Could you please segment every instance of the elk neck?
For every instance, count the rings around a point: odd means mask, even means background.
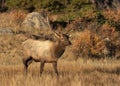
[[[66,47],[64,43],[59,40],[57,41],[56,42],[55,50],[56,54],[55,52],[56,55],[55,55],[58,59],[61,55],[62,57],[63,52],[64,54],[65,48]]]

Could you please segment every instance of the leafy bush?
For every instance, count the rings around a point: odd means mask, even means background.
[[[100,31],[102,38],[106,38],[106,37],[110,39],[110,43],[109,41],[106,45],[109,51],[109,55],[110,57],[115,56],[117,55],[119,51],[120,40],[119,36],[120,38],[120,33],[115,30],[115,28],[110,26],[111,25],[105,24],[101,27],[101,33]]]
[[[120,31],[120,22],[119,21],[117,22],[110,20],[107,21],[108,23],[111,27],[115,27],[116,29],[116,31]]]
[[[78,18],[80,19],[77,19],[71,22],[71,23],[67,25],[66,29],[69,31],[83,31],[86,27],[87,23],[86,19],[82,18]]]
[[[95,12],[97,13],[96,18],[96,22],[97,20],[98,24],[104,24],[106,21],[105,17],[103,16],[101,12]]]
[[[13,8],[20,8],[28,10],[32,10],[31,11],[35,9],[36,10],[43,9],[47,9],[49,11],[58,12],[63,11],[65,7],[68,8],[76,9],[80,9],[82,3],[86,3],[89,1],[87,0],[6,0],[7,4],[10,9]]]
[[[108,24],[113,27],[115,27],[117,31],[120,31],[120,10],[116,11],[112,10],[106,10],[108,11],[103,11],[103,15],[104,15],[106,19]]]
[[[71,3],[74,9],[80,9],[82,6],[83,5],[86,3],[88,3],[88,0],[71,0]]]
[[[105,47],[105,45],[103,41],[99,38],[99,36],[86,29],[85,31],[84,29],[84,31],[80,33],[80,35],[76,38],[75,39],[73,42],[73,47],[72,45],[73,48],[72,49],[76,57],[80,57],[83,56],[81,57],[95,56],[97,57],[102,55],[104,52],[103,51]]]
[[[41,3],[41,7],[48,10],[48,11],[59,12],[63,9],[64,9],[64,4],[60,2],[62,1],[57,0],[50,0],[45,2],[44,0],[44,3]]]
[[[72,51],[73,51],[76,57],[91,57],[102,58],[107,56],[108,57],[113,57],[118,56],[119,51],[120,47],[119,44],[120,46],[120,40],[119,36],[120,36],[119,32],[116,31],[114,27],[111,27],[111,26],[107,24],[103,24],[102,26],[98,28],[98,32],[96,34],[96,32],[92,30],[86,29],[78,33],[80,34],[78,36],[77,34],[73,41]]]

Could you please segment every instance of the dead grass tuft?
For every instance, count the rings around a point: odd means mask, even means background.
[[[10,12],[10,16],[11,16],[13,22],[17,24],[21,24],[27,15],[27,12],[23,10],[20,10],[16,9],[18,10],[13,10]]]

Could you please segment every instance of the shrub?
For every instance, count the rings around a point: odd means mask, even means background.
[[[57,12],[62,11],[60,10],[64,8],[63,2],[62,4],[60,0],[7,0],[7,4],[10,9],[15,8],[17,8],[27,10],[31,12],[32,11],[42,9],[47,9],[49,11],[56,11]]]
[[[101,37],[104,38],[109,38],[110,40],[111,41],[107,43],[106,46],[107,47],[109,51],[109,55],[110,57],[115,56],[117,55],[119,51],[120,40],[119,36],[120,38],[120,33],[115,30],[115,28],[110,26],[111,25],[105,24],[100,28],[100,31],[99,32]]]
[[[10,9],[16,8],[23,9],[30,11],[33,11],[35,9],[34,4],[34,0],[6,0],[7,4]]]
[[[86,23],[84,19],[80,18],[78,19],[77,19],[71,22],[71,23],[67,25],[66,29],[69,31],[82,31],[85,27]]]
[[[106,21],[105,17],[103,16],[101,12],[96,12],[96,20],[98,23],[99,24],[104,24]]]
[[[106,11],[107,10],[103,11],[103,15],[104,15],[106,19],[108,24],[111,26],[116,28],[116,30],[120,31],[120,10],[116,11],[112,10],[108,10]]]
[[[15,23],[19,25],[22,23],[25,18],[27,14],[27,12],[23,10],[17,10],[19,9],[15,10],[12,10],[10,13],[11,18],[12,16],[12,21]]]
[[[62,1],[56,0],[48,0],[46,1],[44,0],[42,4],[41,2],[41,7],[48,10],[49,11],[56,12],[60,12],[63,8],[64,10],[64,4],[60,2]]]
[[[103,51],[102,51],[105,47],[105,45],[103,41],[99,38],[99,36],[86,29],[82,32],[80,32],[80,35],[76,38],[75,38],[73,42],[73,44],[72,48],[73,46],[72,50],[74,53],[76,57],[82,57],[80,56],[84,57],[93,56],[99,57],[98,56],[102,55]]]
[[[97,34],[95,31],[88,29],[82,30],[84,31],[79,32],[79,35],[75,35],[78,36],[74,38],[73,42],[72,51],[73,51],[75,56],[78,57],[89,57],[102,58],[107,56],[108,57],[112,57],[116,56],[117,57],[119,56],[120,42],[120,37],[119,39],[120,33],[116,31],[114,27],[111,27],[111,26],[107,24],[104,24],[100,27],[96,29],[98,29]]]

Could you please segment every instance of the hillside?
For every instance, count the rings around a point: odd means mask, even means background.
[[[0,78],[0,83],[4,86],[10,85],[11,86],[41,86],[45,85],[46,86],[76,86],[119,86],[120,74],[120,11],[117,6],[119,3],[119,0],[117,0],[118,4],[114,4],[115,2],[111,0],[105,0],[101,5],[95,3],[101,3],[102,0],[38,0],[3,0],[4,2],[0,7],[1,11],[0,16],[0,67],[1,69],[0,74],[1,80]],[[44,72],[42,77],[38,77],[39,75],[39,63],[35,63],[33,62],[29,68],[29,72],[27,78],[23,74],[23,63],[22,65],[23,50],[21,45],[26,39],[31,38],[37,40],[46,40],[57,41],[54,35],[54,31],[59,32],[65,33],[70,35],[70,40],[73,44],[70,46],[68,46],[64,54],[60,59],[58,63],[58,69],[60,74],[59,79],[56,76],[53,71],[51,65],[47,64],[45,68],[45,72]],[[28,15],[35,12],[40,13],[41,19],[37,19],[40,21],[48,16],[51,29],[47,29],[43,28],[35,28],[23,27],[23,22]],[[110,4],[106,5],[106,1],[112,4],[111,7]],[[36,17],[33,16],[35,21],[37,21]],[[45,21],[42,21],[41,24],[45,24]],[[38,23],[32,25],[39,25]],[[102,7],[106,6],[105,8],[99,8]],[[44,12],[47,13],[44,16]],[[112,7],[115,5],[115,8]]]

